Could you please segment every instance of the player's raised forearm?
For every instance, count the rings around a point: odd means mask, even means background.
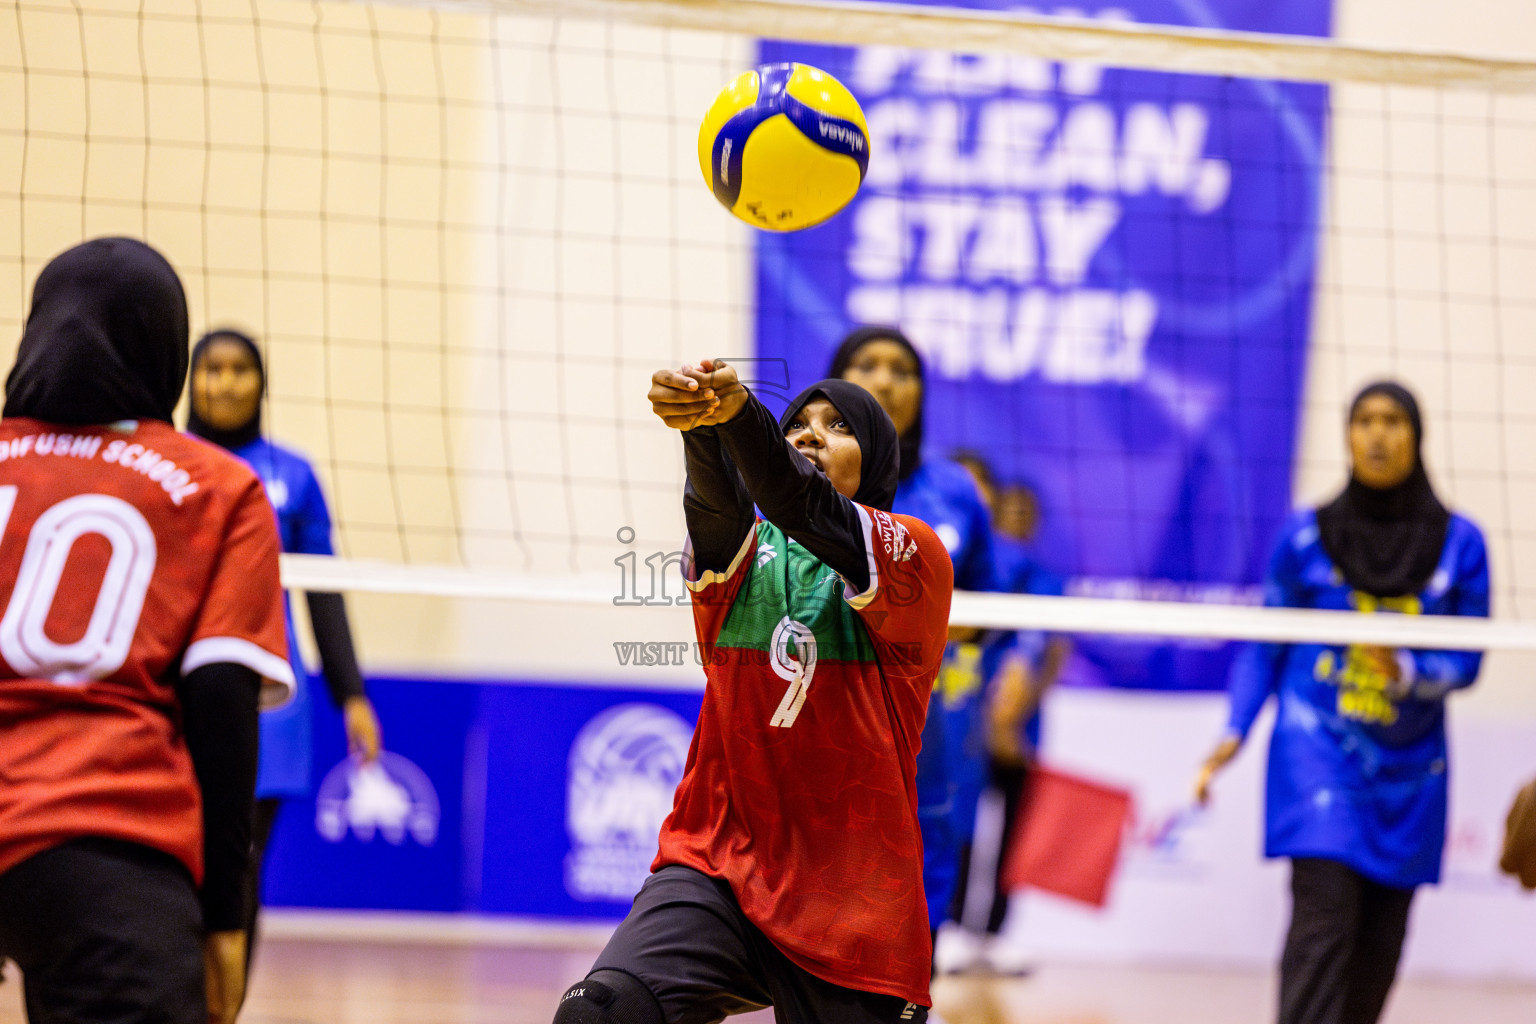
[[[684,511],[694,562],[693,577],[704,571],[722,572],[728,568],[755,519],[751,500],[737,470],[723,450],[715,428],[694,428],[683,433],[686,472],[684,498]]]

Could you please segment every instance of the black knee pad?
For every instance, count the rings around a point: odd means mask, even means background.
[[[665,1024],[659,1003],[647,987],[631,975],[615,970],[597,970],[562,994],[552,1024]]]

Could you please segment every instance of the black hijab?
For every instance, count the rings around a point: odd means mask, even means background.
[[[923,415],[923,398],[926,393],[925,367],[923,358],[903,332],[896,327],[876,325],[857,328],[849,333],[839,345],[828,371],[828,377],[842,378],[859,350],[866,344],[878,340],[889,340],[905,348],[912,356],[917,367],[920,386],[923,391],[913,423],[899,439],[900,461],[900,480],[905,480],[920,467],[924,424]]]
[[[101,424],[131,419],[171,421],[188,373],[188,313],[181,281],[166,259],[145,243],[130,238],[102,238],[83,243],[58,255],[40,272],[14,366],[6,382],[5,417],[26,417],[67,425]]]
[[[266,383],[264,363],[259,348],[250,336],[231,328],[220,328],[204,334],[192,349],[191,366],[194,374],[209,345],[221,341],[231,341],[244,346],[250,354],[262,379],[254,414],[244,425],[228,430],[221,430],[209,424],[198,415],[195,397],[190,406],[187,427],[189,433],[231,450],[243,447],[261,437],[261,400],[265,393]]]
[[[1378,382],[1365,387],[1350,404],[1350,421],[1364,400],[1380,394],[1394,401],[1405,411],[1414,433],[1414,468],[1403,482],[1386,490],[1368,487],[1353,476],[1337,499],[1317,510],[1317,519],[1323,547],[1351,587],[1378,597],[1395,597],[1420,593],[1433,574],[1443,551],[1451,515],[1436,497],[1423,466],[1421,451],[1423,431],[1419,405],[1412,394],[1394,382]]]
[[[900,458],[898,441],[894,425],[873,395],[858,385],[838,379],[825,379],[806,388],[789,405],[779,420],[781,432],[811,399],[820,395],[831,403],[851,427],[861,451],[861,477],[859,487],[852,500],[860,504],[890,512],[897,486]]]

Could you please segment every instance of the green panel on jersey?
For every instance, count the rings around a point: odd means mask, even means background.
[[[817,660],[875,662],[875,649],[858,614],[843,600],[844,581],[838,574],[772,524],[763,521],[758,524],[755,551],[749,553],[748,579],[744,580],[718,638],[717,647],[770,651],[777,627],[785,616],[810,628],[815,638]]]

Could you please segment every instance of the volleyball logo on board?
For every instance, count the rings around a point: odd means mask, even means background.
[[[316,804],[316,830],[323,839],[339,844],[350,833],[365,844],[380,835],[390,845],[401,845],[408,837],[424,847],[436,844],[441,816],[437,793],[426,773],[405,757],[385,750],[373,764],[360,764],[348,757],[328,772],[319,788]]]
[[[610,708],[591,719],[575,737],[568,759],[567,826],[571,847],[565,861],[565,882],[568,893],[575,899],[624,901],[633,898],[648,874],[657,850],[660,827],[672,807],[674,792],[683,775],[693,730],[691,725],[668,708],[646,703],[626,703]]]

